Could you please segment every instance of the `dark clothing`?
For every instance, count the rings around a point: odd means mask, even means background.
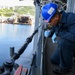
[[[58,25],[52,28],[52,33],[54,33],[55,32],[57,36],[61,37],[62,38],[66,39],[70,41],[75,42],[75,14],[73,13],[65,13],[64,11],[60,12],[62,13],[62,19],[60,23],[60,25]],[[51,34],[51,36],[52,36],[52,35]]]
[[[65,13],[64,11],[60,12],[62,13],[62,18],[60,23],[61,24],[52,28],[52,34],[55,32],[57,36],[61,37],[60,38],[58,42],[58,46],[56,50],[54,52],[51,58],[51,62],[57,64],[61,65],[59,66],[63,68],[68,68],[72,67],[73,54],[75,53],[75,14],[73,13]],[[52,36],[51,34],[50,36]]]
[[[52,55],[51,60],[51,62],[54,64],[58,64],[59,66],[59,63],[61,67],[64,68],[68,68],[72,67],[73,57],[73,53],[75,53],[75,44],[67,40],[60,38],[59,42],[58,40],[58,45],[56,49]]]

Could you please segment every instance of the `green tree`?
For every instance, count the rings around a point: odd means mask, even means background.
[[[0,9],[0,14],[3,14],[5,16],[9,16],[9,17],[13,15],[15,14],[13,13],[24,14],[29,14],[33,16],[35,15],[35,7],[31,6],[23,6],[19,7],[21,6],[17,7],[19,6],[15,7],[14,11],[12,7],[8,9],[9,8],[6,8]]]

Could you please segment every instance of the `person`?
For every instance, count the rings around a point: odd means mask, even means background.
[[[54,64],[58,65],[58,67],[56,67],[53,69],[53,73],[57,74],[61,75],[59,74],[64,74],[72,71],[73,56],[75,56],[74,54],[75,52],[75,14],[71,12],[66,12],[63,10],[59,11],[58,9],[58,5],[54,3],[48,3],[44,5],[41,10],[41,14],[45,22],[47,22],[50,26],[51,24],[52,28],[50,32],[48,37],[52,37],[52,36],[55,32],[56,36],[60,37],[60,38],[57,43],[58,45],[56,49],[56,51],[55,49],[51,57],[51,62]]]

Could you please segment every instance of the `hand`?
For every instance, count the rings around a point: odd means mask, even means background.
[[[52,30],[45,30],[44,35],[45,37],[49,37],[50,35],[50,31]]]
[[[56,37],[57,37],[55,33],[54,33],[52,37],[52,41],[53,43],[57,43]]]

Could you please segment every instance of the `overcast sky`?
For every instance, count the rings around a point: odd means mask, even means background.
[[[23,1],[15,0],[0,0],[0,6],[34,6],[33,1],[34,0],[21,0]]]

